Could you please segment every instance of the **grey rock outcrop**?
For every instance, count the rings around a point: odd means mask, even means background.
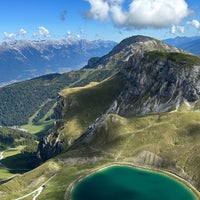
[[[195,65],[191,67],[184,63],[178,63],[167,58],[159,56],[152,60],[149,60],[148,54],[142,54],[138,53],[130,58],[126,68],[122,69],[123,76],[126,81],[124,89],[118,99],[118,106],[119,114],[123,116],[142,115],[153,113],[166,112],[164,111],[175,110],[180,104],[184,100],[191,102],[197,101],[199,99],[200,91],[200,82],[199,78],[200,72],[200,66]]]
[[[200,72],[200,66],[182,61],[177,62],[177,61],[161,54],[156,55],[152,58],[148,53],[153,51],[157,52],[172,53],[176,53],[179,57],[179,53],[184,59],[184,56],[190,56],[187,52],[168,45],[152,38],[141,36],[136,36],[124,40],[118,45],[106,56],[93,60],[95,64],[94,68],[111,68],[114,72],[118,71],[125,82],[124,86],[119,96],[114,101],[108,110],[100,116],[85,130],[80,137],[75,140],[68,148],[74,149],[81,144],[86,144],[90,142],[97,129],[103,125],[107,115],[112,113],[127,117],[131,116],[158,113],[177,109],[183,100],[190,102],[198,101],[200,93],[200,82],[199,78]],[[64,143],[59,137],[59,132],[58,134],[54,128],[54,131],[50,133],[52,139],[51,141],[45,140],[40,145],[41,149],[40,154],[45,154],[49,156],[40,156],[45,159],[55,155],[62,151],[63,147],[69,145]],[[67,107],[58,105],[57,108],[62,118],[62,109]],[[90,65],[89,68],[93,68]]]

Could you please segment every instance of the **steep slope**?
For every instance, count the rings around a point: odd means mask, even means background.
[[[38,124],[42,118],[44,120],[49,120],[50,118],[51,111],[56,101],[59,92],[66,87],[82,86],[86,85],[92,81],[96,81],[97,82],[101,81],[115,73],[115,70],[104,68],[106,69],[83,69],[62,74],[52,74],[46,75],[36,78],[29,80],[8,85],[0,88],[0,98],[1,102],[3,102],[0,106],[0,125],[7,126],[11,126],[15,125],[19,126],[25,124],[26,124],[30,121],[34,124]]]
[[[37,123],[40,119],[44,118],[45,114],[50,110],[51,110],[56,100],[57,93],[65,87],[83,86],[93,81],[99,82],[113,75],[125,66],[129,58],[139,51],[139,52],[143,52],[151,50],[159,49],[161,51],[166,51],[181,52],[183,51],[173,47],[152,38],[141,36],[133,36],[135,37],[128,38],[124,40],[118,45],[107,55],[100,58],[94,58],[89,61],[87,66],[81,70],[75,71],[60,75],[61,74],[49,75],[18,83],[7,86],[0,89],[0,100],[5,103],[1,104],[0,109],[0,125],[20,125],[27,124],[30,118],[33,119],[33,123]],[[44,41],[41,45],[39,42],[38,47],[43,48],[47,41]],[[19,44],[20,45],[23,47],[24,43]]]
[[[200,54],[200,37],[198,36],[194,37],[178,37],[164,40],[165,43],[166,41],[166,43],[174,46],[185,50],[199,56]]]
[[[85,130],[92,123],[107,110],[120,93],[123,86],[123,82],[119,74],[109,79],[99,83],[91,83],[84,87],[72,88],[68,88],[62,91],[60,94],[59,100],[54,110],[54,117],[56,121],[56,125],[51,130],[51,134],[44,138],[43,142],[39,144],[40,153],[40,157],[44,160],[48,159],[64,150],[71,146],[74,142]],[[93,129],[90,126],[89,129]]]
[[[195,102],[199,100],[200,90],[200,83],[199,79],[200,69],[200,58],[192,55],[187,55],[180,53],[161,53],[157,51],[151,51],[144,55],[139,54],[134,56],[130,58],[129,63],[125,69],[120,72],[124,74],[124,79],[126,80],[125,89],[121,94],[118,100],[119,103],[117,108],[119,113],[124,116],[142,115],[170,111],[178,108],[183,101],[185,100],[189,102]]]
[[[165,111],[167,109],[162,108],[158,110],[151,109],[146,112],[141,109],[149,109],[149,108],[144,105],[148,103],[147,101],[156,95],[160,96],[156,92],[159,86],[157,86],[151,90],[150,89],[154,84],[158,82],[155,77],[162,67],[166,65],[167,72],[172,65],[182,65],[173,60],[173,56],[165,59],[166,55],[171,55],[172,51],[175,55],[192,58],[194,57],[181,50],[149,37],[141,36],[133,36],[135,37],[128,38],[124,40],[111,51],[108,55],[98,59],[93,59],[95,63],[94,67],[86,65],[85,70],[92,69],[94,70],[96,75],[104,70],[108,77],[110,74],[120,72],[118,75],[124,83],[124,85],[120,92],[119,96],[115,98],[106,112],[107,113],[119,113],[123,116],[133,116],[131,115],[159,112]],[[60,127],[54,127],[51,135],[44,139],[40,146],[41,157],[47,158],[56,154],[66,148],[70,143],[68,139],[58,136]],[[56,110],[64,109],[68,112],[66,103],[61,97]],[[161,100],[154,98],[150,104],[150,106],[154,106],[153,103]],[[78,117],[78,109],[77,112],[72,113],[71,117]],[[80,130],[79,134],[75,134],[77,138],[83,133]],[[57,114],[58,118],[63,118],[63,114]],[[148,98],[144,102],[140,102],[142,98]],[[68,123],[68,119],[65,118],[63,123]],[[155,51],[156,49],[161,53],[157,55]],[[95,124],[93,128],[89,128],[90,132],[94,130]],[[157,67],[154,68],[155,63],[159,63]],[[173,101],[170,106],[170,108],[174,106]],[[65,135],[67,135],[69,131],[65,131]],[[145,79],[143,84],[141,78]],[[136,84],[138,81],[142,86]],[[91,61],[88,61],[89,65],[91,65]],[[151,71],[156,74],[151,75]],[[162,76],[166,76],[165,71]],[[147,81],[152,79],[152,83]],[[167,103],[170,99],[165,99]],[[44,149],[48,149],[46,154]],[[150,56],[148,52],[152,52]],[[99,118],[97,114],[95,118]],[[148,95],[152,92],[151,96]],[[102,122],[101,118],[98,119]],[[164,79],[163,81],[169,81]],[[86,136],[88,130],[86,130]],[[163,96],[162,90],[161,92]],[[96,123],[98,123],[97,119]]]
[[[21,130],[14,129],[5,127],[0,127],[0,151],[3,150],[5,150],[12,147],[12,148],[16,147],[20,145],[26,145],[30,147],[32,145],[36,147],[36,136],[32,135],[29,133],[25,132]],[[34,143],[35,141],[35,145]]]
[[[57,74],[53,74],[47,75],[30,80],[18,83],[13,84],[0,88],[0,99],[1,103],[0,108],[0,125],[6,126],[19,125],[17,126],[28,123],[28,119],[32,116],[38,111],[39,111],[34,122],[37,123],[37,121],[44,117],[44,116],[52,107],[55,104],[58,92],[66,86],[80,78],[80,74],[75,72],[71,72],[63,75]]]
[[[155,39],[153,38],[140,35],[137,35],[123,40],[117,45],[106,55],[100,58],[93,58],[89,60],[88,65],[85,66],[85,68],[105,68],[109,69],[112,68],[112,70],[118,70],[123,67],[124,63],[128,61],[130,57],[137,53],[142,53],[150,51],[172,52],[179,52],[186,53],[186,52],[182,50]]]
[[[102,56],[109,52],[116,44],[116,42],[99,40],[95,41],[79,40],[65,39],[67,40],[53,41],[24,41],[24,40],[8,42],[4,42],[0,44],[0,84],[27,79],[50,73],[61,73],[73,70],[78,69],[85,65],[87,61],[90,57],[97,56]]]
[[[61,92],[54,111],[55,125],[39,144],[38,154],[43,161],[53,156],[58,155],[47,161],[36,169],[12,180],[0,186],[0,194],[7,199],[13,199],[24,195],[42,185],[51,177],[55,176],[41,194],[40,199],[70,199],[70,191],[80,178],[85,176],[103,166],[118,162],[145,166],[174,173],[186,180],[200,190],[199,151],[200,138],[199,131],[200,112],[199,89],[200,59],[175,48],[166,45],[166,49],[162,48],[164,44],[154,39],[137,36],[123,41],[118,47],[114,48],[116,55],[112,52],[108,55],[95,60],[95,66],[85,69],[93,78],[103,70],[108,75],[109,70],[116,72],[113,76],[99,83],[91,83],[83,87],[67,88]],[[73,84],[83,84],[86,76]],[[150,44],[156,44],[154,49]],[[137,49],[134,45],[142,47]],[[141,46],[144,40],[144,47]],[[127,49],[127,54],[123,47]]]

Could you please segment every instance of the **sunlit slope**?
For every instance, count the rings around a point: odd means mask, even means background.
[[[16,178],[9,182],[0,186],[0,191],[11,200],[13,196],[21,196],[38,187],[50,177],[54,174],[58,174],[51,181],[41,194],[39,199],[54,199],[58,198],[63,199],[67,188],[69,184],[81,175],[96,167],[103,165],[104,163],[121,162],[128,162],[134,164],[144,165],[171,171],[181,176],[187,180],[192,182],[197,188],[200,188],[200,173],[199,169],[200,139],[199,129],[200,125],[200,113],[195,111],[186,111],[167,113],[136,118],[125,118],[112,114],[108,115],[105,121],[94,134],[92,140],[88,143],[81,144],[74,149],[58,156],[52,161],[48,161],[43,165],[34,170]]]
[[[62,90],[60,94],[61,95],[62,103],[60,102],[63,106],[61,109],[61,114],[58,109],[58,115],[62,114],[62,119],[58,122],[58,126],[57,131],[64,140],[69,142],[72,141],[82,134],[85,129],[95,120],[105,112],[110,106],[119,94],[123,85],[123,81],[119,74],[118,74],[102,82],[98,83],[93,82],[83,87],[69,88]],[[61,127],[60,124],[64,124]],[[53,128],[55,129],[57,128],[57,126]]]

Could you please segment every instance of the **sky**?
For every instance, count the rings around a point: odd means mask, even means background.
[[[1,0],[0,9],[0,41],[18,40],[22,39],[39,40],[50,39],[57,40],[69,38],[77,39],[98,40],[96,39],[111,40],[118,42],[127,37],[135,35],[145,35],[160,39],[172,38],[179,36],[196,36],[200,35],[200,1],[196,0]]]

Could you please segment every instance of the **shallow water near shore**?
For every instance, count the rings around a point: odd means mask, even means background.
[[[72,200],[162,200],[196,200],[197,198],[195,194],[186,186],[182,183],[171,177],[164,174],[142,169],[137,169],[132,167],[126,166],[112,166],[97,172],[91,175],[84,179],[76,186],[72,192]]]

